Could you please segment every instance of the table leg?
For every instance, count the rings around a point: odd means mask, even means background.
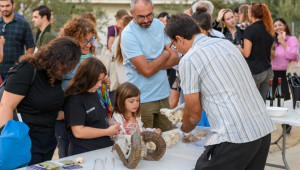
[[[282,142],[282,158],[284,165],[285,166],[274,164],[266,163],[266,166],[269,166],[278,168],[290,170],[290,169],[286,160],[285,154],[286,148],[286,124],[283,124],[282,129],[283,127],[282,137],[283,141]],[[277,142],[279,141],[277,141],[274,143],[272,144],[277,144],[278,146]],[[281,138],[280,136],[279,140]]]
[[[283,124],[283,136],[282,151],[282,158],[284,163],[287,170],[289,170],[289,167],[287,163],[285,155],[286,147],[286,124]]]

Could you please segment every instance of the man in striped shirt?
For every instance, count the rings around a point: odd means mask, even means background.
[[[166,34],[170,37],[172,44],[176,46],[177,51],[184,55],[179,64],[179,72],[181,79],[181,86],[184,94],[185,106],[181,130],[187,133],[193,130],[201,118],[201,111],[206,110],[207,115],[211,128],[211,134],[208,138],[206,145],[206,149],[197,162],[195,169],[254,169],[259,170],[264,168],[269,149],[271,136],[270,133],[276,129],[267,113],[264,102],[257,89],[249,68],[244,58],[239,51],[237,47],[227,40],[216,38],[211,38],[201,34],[197,25],[187,14],[176,14],[171,17],[166,26],[165,30]]]

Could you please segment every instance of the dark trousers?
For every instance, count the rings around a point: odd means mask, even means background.
[[[68,156],[70,156],[86,152],[91,151],[89,150],[88,150],[82,147],[72,143],[73,142],[70,142],[68,152]]]
[[[65,126],[65,121],[63,120],[57,120],[55,126],[55,135],[57,142],[58,152],[59,158],[67,157],[68,155],[69,141],[67,133]]]
[[[225,142],[215,145],[207,146],[204,152],[200,157],[196,163],[195,170],[263,170],[265,166],[268,153],[270,145],[271,138],[271,134],[257,140],[251,142],[238,144]]]
[[[50,160],[52,159],[55,149],[57,144],[55,136],[43,136],[31,135],[30,133],[30,136],[32,144],[31,152],[32,156],[29,165],[35,164]]]

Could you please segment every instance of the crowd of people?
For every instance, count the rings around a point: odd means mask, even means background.
[[[201,118],[206,114],[212,134],[207,140],[205,150],[196,163],[195,169],[264,169],[270,145],[271,133],[276,129],[267,113],[265,102],[270,79],[274,79],[273,87],[277,87],[277,78],[282,77],[282,90],[286,101],[290,99],[289,87],[286,78],[288,64],[292,61],[298,61],[298,39],[291,34],[287,22],[282,18],[272,19],[268,6],[263,3],[244,4],[233,9],[221,9],[216,19],[212,17],[214,6],[210,1],[198,0],[192,3],[191,8],[173,15],[163,12],[155,18],[153,0],[131,0],[130,10],[121,9],[115,14],[116,24],[108,27],[105,50],[110,57],[109,66],[105,65],[102,55],[95,52],[99,40],[96,24],[97,18],[92,12],[86,12],[79,16],[73,16],[58,33],[52,28],[53,13],[47,6],[41,5],[33,9],[32,23],[37,30],[35,38],[29,24],[21,15],[14,11],[15,4],[14,0],[0,0],[0,9],[2,16],[0,20],[0,71],[2,80],[7,81],[0,104],[0,127],[4,127],[8,120],[13,120],[13,111],[16,107],[23,120],[30,128],[29,134],[32,144],[30,165],[50,160],[57,146],[60,158],[106,147],[113,146],[111,139],[125,134],[130,135],[148,130],[160,133],[173,129],[171,122],[159,112],[161,108],[183,109],[182,131],[188,133],[197,126]],[[7,74],[9,69],[17,63],[23,64],[14,74]],[[106,95],[106,89],[102,92],[102,87],[107,87],[109,91]],[[116,122],[112,125],[107,123],[112,120]],[[108,98],[103,97],[109,94]]]

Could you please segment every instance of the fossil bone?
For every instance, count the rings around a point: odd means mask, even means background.
[[[173,145],[178,144],[179,138],[179,132],[171,132],[172,145],[173,144],[175,144]]]
[[[194,142],[200,139],[201,138],[199,138],[195,136],[191,133],[187,135],[184,134],[186,133],[181,133],[183,134],[182,141],[184,143],[189,143]]]
[[[172,141],[171,136],[168,134],[166,134],[164,138],[166,145],[167,148],[171,147]]]
[[[173,125],[177,124],[177,123],[182,121],[183,110],[182,112],[182,110],[178,110],[174,112],[172,112],[172,109],[171,109],[164,108],[160,109],[161,114],[165,115],[172,123]]]
[[[172,146],[170,145],[174,145],[178,144],[179,138],[179,132],[172,132],[168,134],[165,134],[164,139],[166,143],[166,147],[168,148]]]

